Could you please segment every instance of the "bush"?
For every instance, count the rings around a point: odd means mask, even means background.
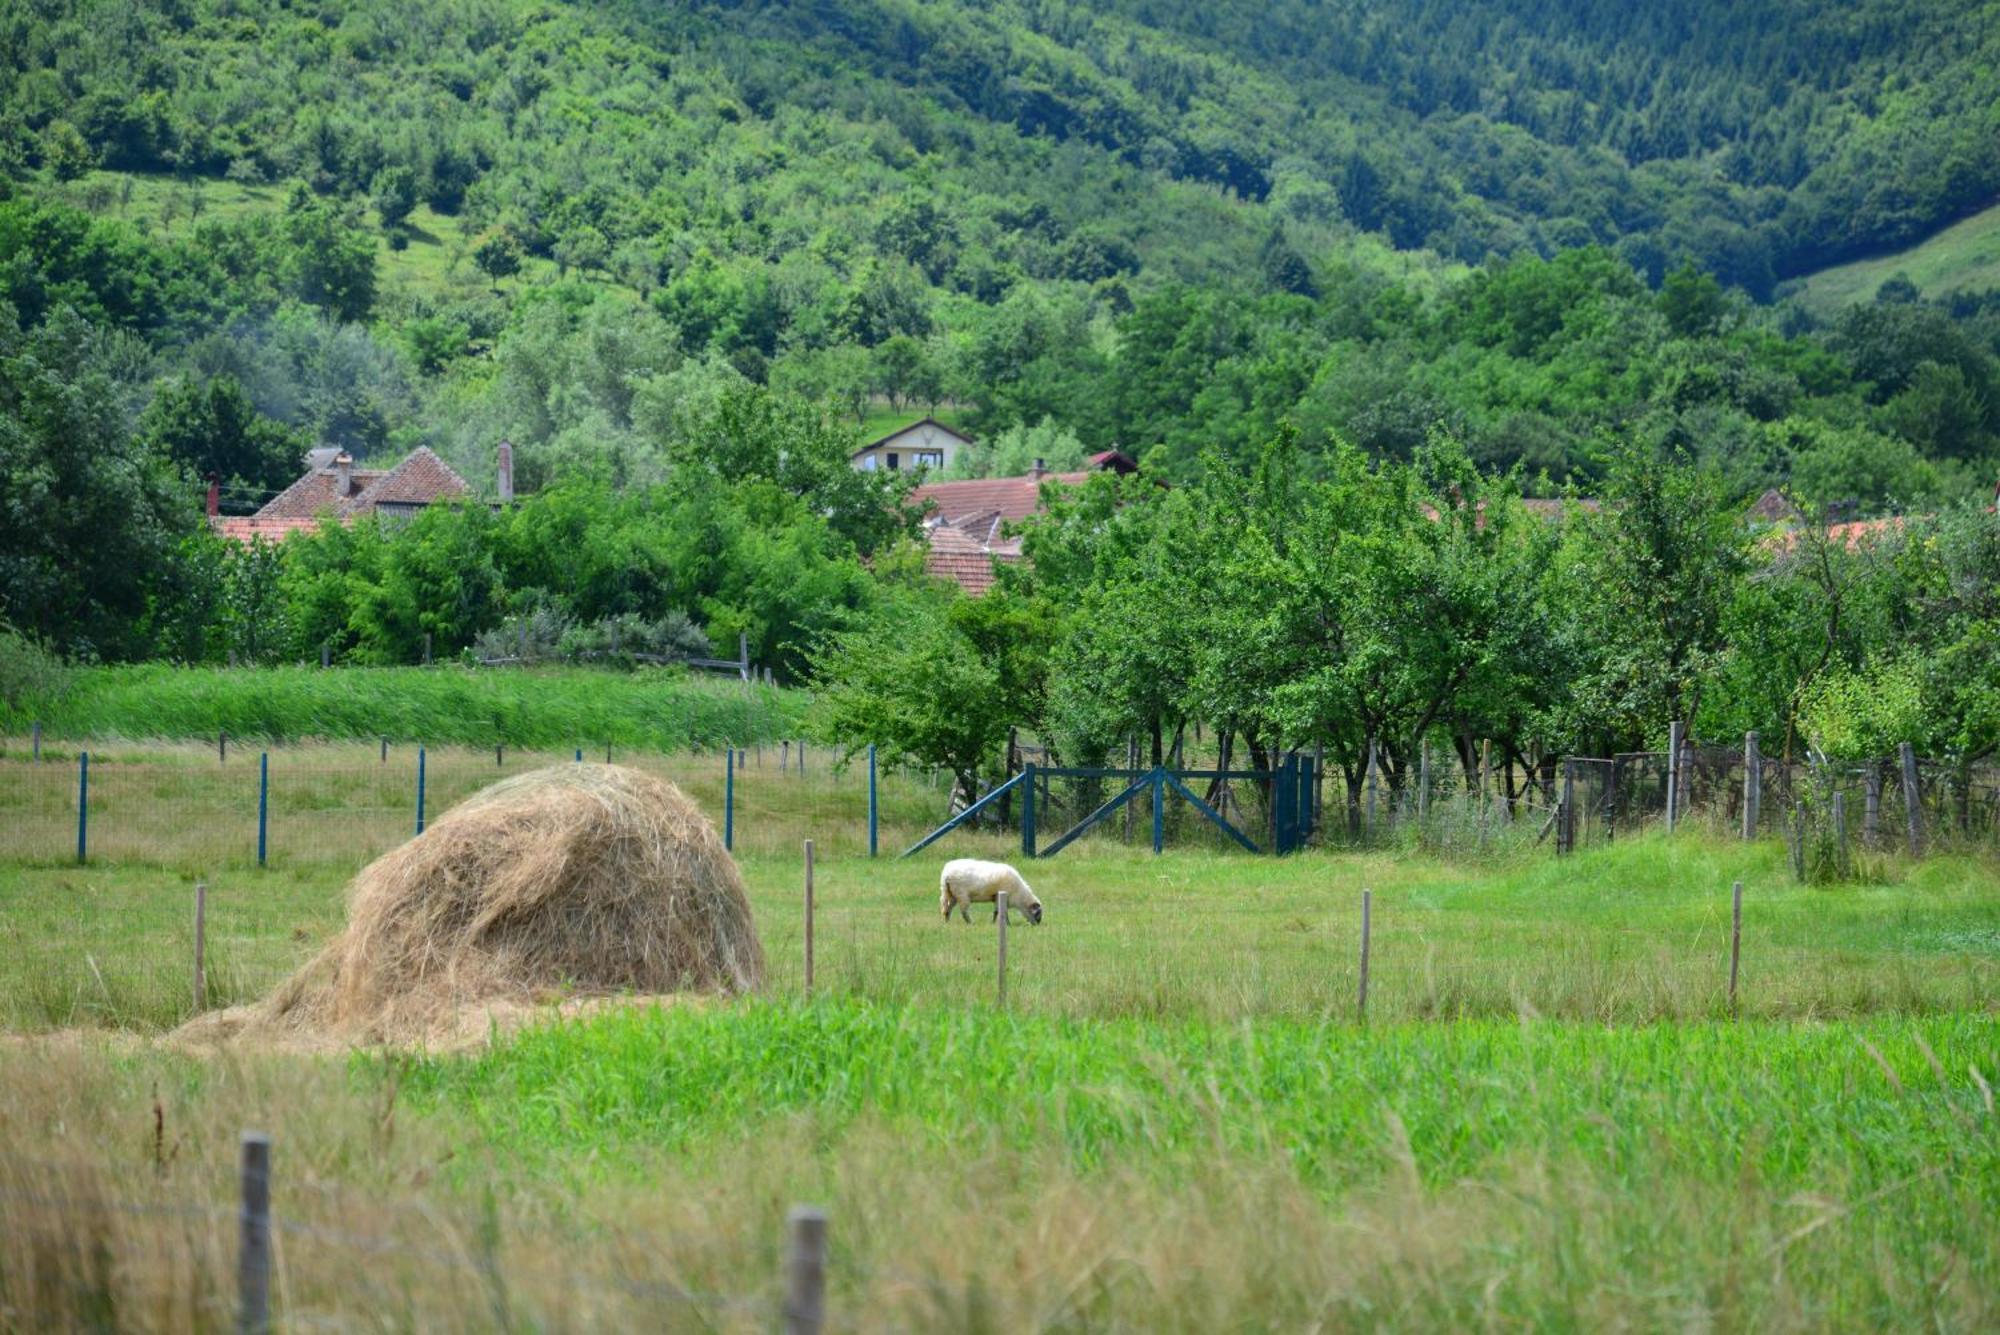
[[[588,626],[575,626],[563,637],[562,654],[568,660],[606,663],[627,668],[642,660],[681,663],[693,658],[714,656],[709,637],[682,612],[671,611],[653,622],[631,613],[606,618]]]
[[[10,711],[24,711],[31,700],[52,700],[60,697],[68,685],[69,671],[61,658],[33,637],[0,622],[0,699]]]

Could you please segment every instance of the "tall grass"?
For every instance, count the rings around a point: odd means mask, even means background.
[[[795,1201],[826,1205],[832,1219],[828,1306],[834,1329],[963,1330],[1471,1329],[1990,1329],[2000,1317],[2000,1141],[1988,1092],[1998,1054],[1991,1022],[1969,1016],[1844,1026],[1476,1024],[1327,1029],[1308,1023],[1082,1022],[829,1002],[630,1014],[529,1035],[476,1061],[202,1059],[125,1047],[0,1044],[0,1305],[11,1325],[196,1330],[231,1324],[234,1137],[247,1125],[273,1134],[279,1319],[288,1328],[382,1323],[423,1330],[682,1328],[757,1332],[777,1325],[783,1211]]]
[[[804,702],[797,693],[672,670],[641,670],[629,674],[587,669],[345,668],[327,671],[298,667],[224,669],[142,665],[83,669],[70,673],[60,691],[32,693],[0,704],[0,732],[21,736],[38,720],[49,737],[76,739],[212,739],[220,729],[245,740],[357,739],[560,748],[604,746],[669,750],[773,739],[795,733]]]

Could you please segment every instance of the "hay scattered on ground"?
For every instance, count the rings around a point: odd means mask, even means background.
[[[452,809],[421,835],[370,864],[350,884],[348,925],[342,935],[278,989],[258,1003],[197,1018],[173,1034],[178,1041],[201,1043],[260,1037],[288,1045],[457,1040],[494,1022],[508,1027],[552,1003],[624,995],[745,993],[762,985],[765,964],[738,869],[708,820],[673,784],[633,769],[614,765],[566,764],[505,779]]]

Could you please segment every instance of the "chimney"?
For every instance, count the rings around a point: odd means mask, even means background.
[[[211,521],[219,516],[219,475],[212,471],[208,476],[208,484],[206,496],[206,514]]]
[[[347,451],[343,450],[333,459],[336,497],[343,501],[351,495],[352,470],[353,458]]]
[[[1047,471],[1044,457],[1035,457],[1030,472],[1030,476],[1038,479],[1046,475]]]
[[[497,489],[499,502],[504,505],[511,504],[514,498],[513,455],[511,444],[503,439],[497,447]]]

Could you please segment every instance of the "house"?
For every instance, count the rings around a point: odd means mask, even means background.
[[[326,447],[308,452],[306,473],[251,516],[220,516],[218,488],[212,479],[208,499],[209,524],[220,534],[246,544],[259,537],[278,541],[297,531],[316,531],[325,515],[344,523],[366,514],[408,518],[434,502],[468,496],[471,486],[431,450],[421,446],[389,470],[360,468],[346,451]],[[500,447],[500,488],[503,499],[511,498],[511,447],[504,442]]]
[[[854,452],[850,458],[854,467],[863,471],[899,471],[925,467],[940,473],[956,462],[959,452],[973,442],[969,438],[928,416],[918,421],[897,429]]]
[[[981,596],[995,583],[995,562],[1015,563],[1021,559],[1021,538],[1003,534],[1004,526],[1026,519],[1040,509],[1044,484],[1080,485],[1095,472],[1132,473],[1137,464],[1115,449],[1091,456],[1087,470],[1057,473],[1047,469],[1039,458],[1029,473],[1018,477],[944,481],[921,484],[911,491],[910,503],[925,510],[926,570],[932,576],[953,581],[969,596]]]

